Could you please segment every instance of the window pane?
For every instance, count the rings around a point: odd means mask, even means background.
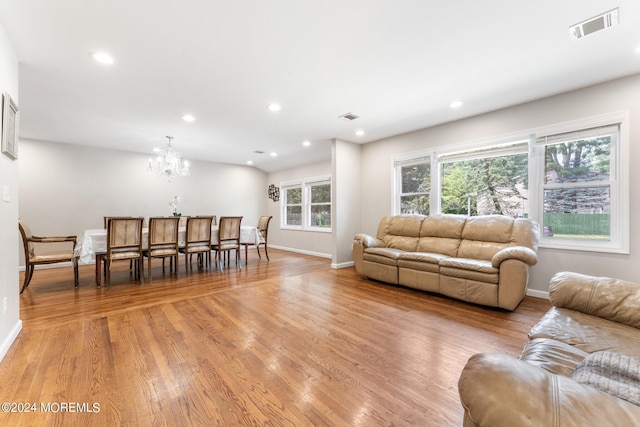
[[[405,194],[408,193],[429,193],[430,189],[430,164],[426,163],[425,164],[421,164],[409,166],[405,166],[401,168],[401,177],[402,183],[401,192]]]
[[[514,217],[523,217],[528,215],[528,208],[525,202],[528,198],[528,154],[514,154],[505,156],[491,157],[446,163],[442,164],[441,199],[441,212],[451,214],[481,215],[496,214],[508,215]]]
[[[400,200],[401,204],[401,214],[416,214],[429,215],[429,200],[428,196],[424,195],[412,195],[410,196],[401,196]]]
[[[286,225],[295,225],[299,226],[302,225],[302,206],[287,206],[286,211]]]
[[[609,240],[611,234],[610,227],[610,187],[592,187],[565,189],[544,190],[544,199],[543,236],[558,238],[578,238],[604,240]]]
[[[311,218],[310,225],[314,227],[331,227],[331,205],[312,205],[311,208]]]
[[[301,188],[293,188],[287,190],[287,204],[301,204],[302,202],[302,192]]]
[[[559,143],[545,146],[545,184],[554,183],[581,182],[608,181],[610,172],[611,135],[605,137]]]
[[[311,203],[331,203],[331,184],[325,184],[323,185],[316,185],[310,187],[311,195]]]

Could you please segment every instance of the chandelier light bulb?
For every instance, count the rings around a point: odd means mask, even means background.
[[[154,163],[150,158],[147,170],[154,173],[158,176],[167,178],[167,182],[171,182],[174,177],[179,176],[190,176],[188,161],[181,162],[181,153],[180,153],[172,149],[172,143],[173,137],[167,135],[168,142],[165,150],[156,148],[153,151],[159,154]]]

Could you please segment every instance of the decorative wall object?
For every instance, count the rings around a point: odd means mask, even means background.
[[[279,201],[280,192],[279,187],[277,187],[273,184],[271,184],[268,189],[268,194],[269,198],[273,200],[275,202]]]
[[[2,101],[3,106],[2,123],[2,141],[1,148],[3,153],[12,159],[16,159],[18,154],[18,138],[19,134],[18,123],[18,107],[8,93],[4,93]]]

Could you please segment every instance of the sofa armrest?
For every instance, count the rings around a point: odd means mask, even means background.
[[[531,249],[527,247],[521,246],[511,246],[503,249],[497,252],[492,258],[491,262],[493,267],[498,268],[503,261],[510,259],[516,259],[521,261],[531,266],[535,265],[537,262],[537,256],[536,252]]]
[[[356,234],[354,238],[354,243],[361,244],[364,248],[375,247],[383,247],[385,246],[384,242],[378,239],[366,234]]]
[[[640,407],[590,386],[581,384],[569,378],[551,373],[541,368],[507,355],[502,354],[482,353],[471,357],[463,370],[458,383],[459,392],[462,405],[465,411],[465,425],[500,427],[569,426],[597,427],[610,425],[613,419],[618,426],[640,426]]]
[[[561,272],[554,275],[550,281],[549,294],[551,303],[556,307],[565,308],[596,316],[640,329],[640,284],[606,277],[595,277],[572,272]]]

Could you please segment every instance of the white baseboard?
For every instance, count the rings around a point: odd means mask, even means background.
[[[327,254],[316,252],[309,251],[293,248],[284,247],[280,246],[272,245],[270,243],[269,248],[271,248],[291,252],[298,253],[306,255],[314,256],[331,259],[332,255],[331,254]]]
[[[526,293],[526,295],[538,298],[549,300],[549,292],[541,291],[532,289],[528,289]]]
[[[18,320],[8,335],[5,339],[0,346],[0,363],[4,357],[13,343],[16,339],[22,328],[22,320],[18,319]]]
[[[339,269],[353,267],[354,265],[354,261],[350,261],[350,262],[341,263],[337,264],[332,263],[331,266],[332,269]]]

